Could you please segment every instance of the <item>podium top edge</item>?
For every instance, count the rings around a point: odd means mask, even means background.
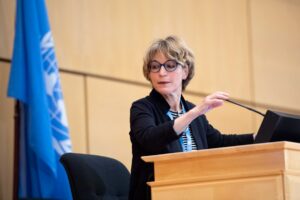
[[[281,141],[279,142],[273,142],[254,144],[243,145],[226,147],[215,148],[199,150],[196,151],[186,152],[170,153],[166,154],[154,155],[146,156],[142,156],[142,159],[146,162],[156,162],[183,159],[198,157],[214,156],[229,155],[244,153],[251,153],[262,151],[270,151],[287,150],[291,150],[300,151],[300,143],[290,142],[285,141]]]

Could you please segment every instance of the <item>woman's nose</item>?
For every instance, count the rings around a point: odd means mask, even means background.
[[[162,65],[159,72],[160,75],[166,75],[167,73],[166,68],[165,70],[165,66]]]

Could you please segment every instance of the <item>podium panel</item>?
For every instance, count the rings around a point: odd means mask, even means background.
[[[268,200],[283,199],[282,182],[283,182],[282,178],[279,174],[278,176],[273,176],[258,178],[251,178],[231,180],[217,181],[206,182],[198,183],[176,184],[172,186],[161,186],[153,187],[152,192],[152,199],[156,199],[189,200],[197,200],[201,199],[210,200],[220,199],[225,200],[241,199],[248,200]]]
[[[300,192],[296,192],[300,187],[300,144],[289,142],[276,142],[272,143],[258,144],[230,147],[204,150],[189,152],[177,153],[142,157],[145,161],[154,163],[154,173],[155,181],[147,183],[151,186],[152,200],[163,200],[167,199],[178,200],[192,200],[196,199],[215,200],[231,200],[235,199],[242,200],[275,200],[292,200],[300,199]]]

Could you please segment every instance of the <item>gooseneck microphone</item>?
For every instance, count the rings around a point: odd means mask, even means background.
[[[260,143],[280,141],[289,141],[296,142],[300,143],[300,115],[296,115],[268,110],[267,110],[266,114],[264,114],[254,109],[236,102],[231,100],[224,100],[226,101],[239,106],[247,109],[261,115],[262,116],[264,116],[264,118],[255,137],[254,142],[255,143]]]
[[[256,110],[247,106],[241,104],[231,100],[227,99],[228,100],[224,100],[226,101],[239,106],[247,109],[254,112],[263,116],[265,116],[265,114],[263,114],[263,113]]]

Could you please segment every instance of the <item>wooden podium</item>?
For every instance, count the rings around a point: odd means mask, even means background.
[[[213,149],[203,150],[185,153],[177,153],[143,157],[143,160],[154,163],[154,173],[155,181],[147,183],[151,186],[152,199],[157,200],[247,200],[300,200],[300,144],[289,142],[276,142],[270,143],[248,145]]]

